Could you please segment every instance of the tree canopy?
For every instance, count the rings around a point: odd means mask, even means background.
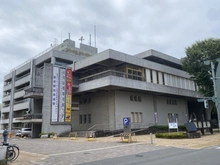
[[[199,92],[205,96],[210,97],[214,96],[213,86],[212,75],[210,75],[208,71],[211,71],[211,66],[204,62],[207,61],[212,61],[215,65],[215,67],[217,67],[217,63],[215,59],[220,58],[220,39],[211,38],[200,41],[197,41],[193,44],[185,49],[186,57],[182,58],[181,60],[183,67],[184,70],[188,72],[191,76],[191,79],[195,81],[198,86],[202,87],[203,88],[199,88]]]

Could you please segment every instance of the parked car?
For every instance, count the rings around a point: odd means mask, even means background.
[[[19,136],[24,137],[31,137],[32,135],[32,129],[30,128],[22,128],[21,131],[21,135]]]
[[[18,130],[15,134],[15,136],[19,136],[20,138],[21,134],[21,130]]]

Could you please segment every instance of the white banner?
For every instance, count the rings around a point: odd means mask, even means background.
[[[53,67],[53,71],[52,86],[52,120],[51,118],[52,122],[57,122],[58,120],[58,107],[59,91],[59,68],[57,67]]]
[[[65,83],[66,77],[66,70],[64,69],[60,69],[60,84],[59,89],[60,93],[59,98],[59,122],[64,122],[64,118],[65,106],[65,85],[66,81]]]

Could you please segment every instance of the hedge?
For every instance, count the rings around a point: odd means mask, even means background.
[[[174,133],[157,133],[155,134],[156,138],[161,138],[174,139],[178,139],[187,138],[187,137],[186,133],[180,132],[176,132]]]

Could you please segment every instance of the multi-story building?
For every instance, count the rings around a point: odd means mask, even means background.
[[[169,121],[178,121],[179,124],[183,125],[191,114],[197,114],[198,117],[202,116],[210,119],[209,114],[199,112],[204,109],[201,103],[196,102],[197,95],[196,90],[196,86],[190,78],[189,74],[182,70],[180,60],[154,50],[149,50],[133,56],[110,49],[99,53],[96,48],[84,44],[80,44],[80,48],[75,48],[75,42],[68,39],[61,44],[53,47],[14,69],[8,74],[4,78],[2,118],[1,122],[3,126],[9,126],[9,130],[25,127],[31,127],[33,131],[33,137],[37,137],[42,132],[56,132],[58,134],[75,130],[89,130],[94,129],[113,130],[122,129],[122,119],[125,117],[131,117],[132,128],[145,128],[153,124],[165,125]]]

